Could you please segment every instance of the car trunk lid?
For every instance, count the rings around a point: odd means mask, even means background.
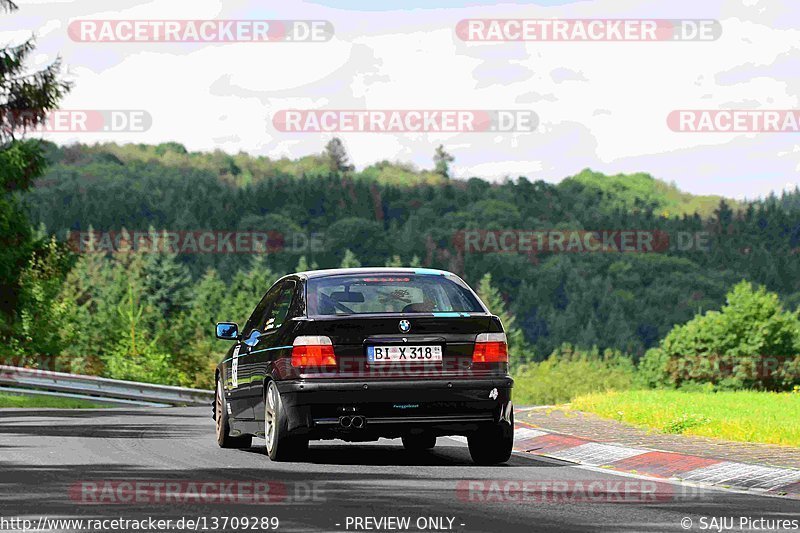
[[[346,378],[409,379],[465,376],[472,373],[472,357],[476,335],[490,330],[491,316],[487,314],[467,313],[438,313],[433,315],[355,316],[338,316],[334,318],[313,319],[315,333],[329,337],[332,341],[337,362],[336,377]]]

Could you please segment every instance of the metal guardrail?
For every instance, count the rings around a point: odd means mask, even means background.
[[[142,405],[157,406],[209,405],[215,396],[213,391],[127,381],[10,366],[0,365],[0,386],[53,392],[71,396],[78,395],[90,399],[122,400],[118,403],[130,404],[134,402]]]

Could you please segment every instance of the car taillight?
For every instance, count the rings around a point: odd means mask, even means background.
[[[508,353],[506,335],[503,333],[484,333],[477,335],[473,353],[473,363],[489,363],[508,362]]]
[[[299,336],[294,340],[291,360],[294,367],[336,367],[336,360],[331,340],[328,336]]]

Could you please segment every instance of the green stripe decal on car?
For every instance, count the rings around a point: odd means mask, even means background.
[[[281,346],[252,351],[248,354],[244,354],[247,355],[251,355],[257,353],[274,350],[283,349],[293,348],[293,346],[292,345],[288,345],[286,346]]]

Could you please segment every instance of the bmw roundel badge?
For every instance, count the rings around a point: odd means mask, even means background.
[[[411,325],[409,320],[400,320],[399,325],[399,330],[404,333],[406,333],[410,331],[410,329]]]

